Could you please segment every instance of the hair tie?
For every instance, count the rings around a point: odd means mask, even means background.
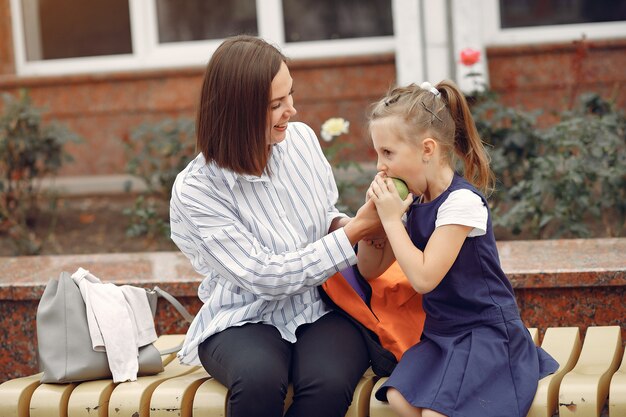
[[[441,96],[440,95],[440,92],[429,82],[426,81],[420,84],[420,88],[421,88],[430,92],[436,96],[437,97]]]
[[[399,99],[402,94],[396,94],[394,95],[389,97],[384,100],[384,105],[387,107],[392,104],[396,103]]]

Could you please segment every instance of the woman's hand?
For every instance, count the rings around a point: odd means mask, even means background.
[[[350,241],[353,245],[361,240],[366,239],[378,238],[384,235],[384,231],[382,224],[375,207],[374,203],[370,200],[365,203],[357,212],[354,218],[353,218],[344,226],[344,230]]]
[[[392,220],[400,220],[413,201],[413,195],[409,193],[405,200],[401,199],[394,185],[392,180],[381,173],[377,174],[369,188],[367,194],[368,199],[373,201],[382,223]]]

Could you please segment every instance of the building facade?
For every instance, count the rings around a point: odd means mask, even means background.
[[[501,94],[505,103],[549,111],[566,108],[578,92],[595,91],[613,99],[623,108],[626,104],[626,1],[395,0],[233,0],[225,1],[199,0],[0,0],[0,92],[14,93],[26,87],[36,105],[47,109],[46,117],[60,121],[85,138],[85,142],[68,148],[75,161],[62,169],[61,177],[97,182],[99,190],[122,190],[127,156],[122,142],[142,123],[183,116],[193,117],[205,65],[223,38],[237,32],[258,35],[278,45],[290,59],[298,118],[316,129],[329,117],[341,116],[351,121],[351,133],[341,138],[357,145],[350,157],[365,163],[375,160],[366,132],[367,108],[393,85],[453,78],[466,92],[475,87],[476,77],[466,77],[470,71],[481,75],[477,78]],[[480,50],[483,58],[470,69],[458,61],[459,50],[469,47]]]

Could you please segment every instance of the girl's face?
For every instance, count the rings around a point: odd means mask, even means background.
[[[399,128],[404,122],[400,119],[396,117],[386,117],[372,122],[370,126],[370,131],[374,148],[378,156],[377,165],[377,170],[384,173],[389,177],[393,177],[401,179],[406,182],[410,192],[416,195],[421,195],[425,190],[426,185],[425,174],[425,167],[422,161],[422,151],[417,141],[407,140],[400,136],[401,129]]]
[[[293,105],[293,99],[292,95],[293,91],[293,82],[287,65],[283,62],[278,72],[272,81],[271,88],[267,141],[269,145],[278,143],[285,139],[288,122],[297,112]]]

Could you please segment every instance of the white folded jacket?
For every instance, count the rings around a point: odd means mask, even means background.
[[[157,337],[151,310],[144,289],[130,286],[116,286],[110,283],[103,283],[95,276],[83,268],[79,268],[71,277],[79,287],[85,303],[89,330],[93,349],[97,351],[106,351],[109,365],[114,382],[135,381],[137,377],[138,367],[138,348],[156,341]]]

